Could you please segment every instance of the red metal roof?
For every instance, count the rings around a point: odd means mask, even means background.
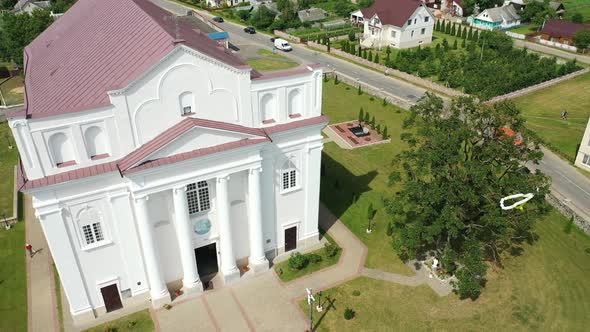
[[[118,172],[122,175],[150,168],[166,165],[185,160],[260,143],[272,141],[270,135],[308,126],[329,123],[329,118],[323,115],[320,116],[265,128],[254,128],[208,120],[188,118],[180,122],[133,152],[117,161],[108,162],[65,172],[33,180],[28,180],[21,163],[19,164],[17,178],[19,190],[27,190],[57,184],[108,173]],[[199,149],[145,162],[135,167],[132,166],[140,161],[195,126],[199,126],[237,132],[265,137],[244,139],[211,147]]]
[[[243,126],[216,121],[192,118],[187,118],[168,129],[143,145],[120,160],[119,165],[120,168],[123,172],[140,162],[156,151],[163,147],[189,130],[195,127],[205,127],[242,133],[252,135],[266,137],[266,135],[263,130],[256,128],[251,128]]]
[[[173,15],[147,0],[78,0],[75,5],[25,48],[25,73],[26,115],[33,118],[60,114],[107,106],[111,104],[106,91],[123,88],[143,74],[174,49],[176,44],[181,43],[236,68],[249,68],[246,64],[183,20],[173,20]]]
[[[557,20],[551,20],[546,22],[541,32],[549,35],[556,38],[562,37],[571,38],[578,31],[584,29],[590,29],[590,24],[584,24],[571,22],[567,21]]]
[[[375,0],[373,4],[369,7],[361,10],[365,19],[371,19],[376,13],[383,25],[384,24],[401,27],[405,24],[418,7],[419,7],[423,4],[420,0]]]

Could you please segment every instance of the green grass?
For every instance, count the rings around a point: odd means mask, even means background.
[[[27,331],[27,290],[25,256],[25,225],[22,221],[13,225],[9,231],[5,230],[3,224],[0,230],[0,260],[1,264],[0,273],[0,331]]]
[[[310,263],[304,268],[300,270],[294,270],[289,268],[288,263],[288,259],[273,266],[274,270],[282,281],[287,282],[312,273],[336,264],[338,262],[342,252],[341,248],[336,255],[332,257],[327,257],[324,253],[323,248],[311,252],[319,255],[322,257],[322,261],[315,263]],[[329,235],[324,233],[324,235],[329,242],[337,246],[335,242]],[[282,271],[282,274],[279,274],[279,271]]]
[[[154,324],[152,320],[150,315],[149,310],[146,309],[129,315],[116,320],[111,321],[89,329],[85,330],[87,332],[100,332],[109,331],[124,332],[131,331],[146,332],[155,330]]]
[[[587,0],[562,0],[562,4],[563,3],[566,10],[565,17],[569,20],[574,13],[579,13],[583,15],[585,22],[590,22],[590,2]]]
[[[14,167],[17,163],[18,159],[18,155],[17,148],[9,128],[6,122],[0,124],[0,179],[3,179],[0,182],[0,218],[13,216],[13,201],[14,179]],[[11,143],[13,149],[8,149],[8,139]]]
[[[539,27],[537,25],[531,24],[524,24],[512,29],[511,29],[508,31],[515,33],[524,34],[524,35],[532,33],[537,31]]]
[[[527,121],[527,127],[534,131],[549,143],[548,147],[564,156],[572,162],[575,158],[578,144],[580,144],[590,115],[590,72],[559,84],[521,97],[514,100]],[[565,109],[568,113],[567,120],[561,120],[560,112]]]
[[[258,55],[279,59],[290,61],[287,57],[278,53],[270,51],[266,49],[262,49],[262,48],[258,50]]]
[[[590,247],[590,238],[576,228],[568,236],[563,230],[567,220],[554,210],[536,225],[535,229],[540,238],[533,246],[526,245],[521,256],[506,259],[504,269],[489,272],[487,286],[477,301],[461,300],[454,294],[441,298],[426,285],[409,287],[362,277],[323,292],[333,300],[335,309],[328,310],[325,316],[316,313],[316,321],[321,318],[318,331],[423,331],[428,330],[451,331],[587,331],[590,308],[590,284],[588,277],[590,270],[590,254],[583,251]],[[356,317],[349,321],[344,320],[343,313],[348,306],[356,311]],[[308,309],[307,303],[303,301],[299,304],[305,313]],[[353,290],[360,290],[360,296],[352,296]]]
[[[331,124],[357,119],[360,107],[376,117],[376,122],[387,126],[392,142],[388,144],[381,144],[350,150],[341,149],[334,143],[327,143],[324,148],[323,163],[325,174],[322,178],[321,189],[321,199],[333,213],[358,237],[366,244],[369,250],[366,263],[366,267],[381,269],[389,272],[413,275],[412,270],[401,261],[391,247],[390,239],[385,232],[388,225],[388,217],[383,210],[383,198],[391,197],[395,189],[388,186],[387,181],[391,169],[390,165],[392,158],[407,146],[399,139],[403,119],[407,116],[407,112],[391,105],[383,106],[382,100],[375,98],[371,102],[371,96],[364,93],[359,96],[356,89],[342,83],[336,84],[331,80],[323,85],[323,113],[330,117]],[[366,233],[367,223],[367,209],[371,202],[377,211],[371,235]],[[357,199],[352,202],[353,194]]]
[[[24,101],[24,79],[20,76],[16,76],[11,78],[7,81],[0,85],[0,90],[4,98],[4,102],[5,102],[7,106],[14,105],[22,104]]]
[[[290,60],[275,59],[267,58],[260,58],[256,59],[251,59],[246,62],[256,70],[265,71],[270,71],[283,70],[293,68],[298,66],[298,63]]]

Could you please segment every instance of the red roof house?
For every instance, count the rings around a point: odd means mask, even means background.
[[[584,24],[571,22],[567,21],[557,20],[551,20],[546,22],[541,31],[541,38],[562,44],[573,45],[573,35],[577,32],[584,29],[590,29],[590,24]]]

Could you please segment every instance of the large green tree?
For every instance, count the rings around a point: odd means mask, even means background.
[[[19,1],[17,0],[0,0],[0,9],[6,9],[10,10],[10,9],[14,8],[15,4]]]
[[[250,24],[259,29],[264,29],[270,26],[273,22],[276,16],[274,12],[273,12],[264,5],[260,5],[257,10],[254,11],[250,17]]]
[[[549,0],[543,1],[529,1],[526,6],[519,14],[523,22],[531,22],[537,25],[541,25],[547,19],[552,18],[556,16],[555,10],[551,8],[549,4]]]
[[[578,48],[583,51],[584,50],[590,46],[590,29],[583,29],[578,31],[573,35],[573,37],[574,45]]]
[[[23,49],[51,24],[53,21],[48,10],[38,10],[33,11],[31,15],[25,14],[13,14],[8,12],[4,13],[0,16],[0,58],[6,61],[13,61],[22,66],[23,62]]]
[[[458,280],[456,288],[461,297],[477,298],[485,282],[486,260],[500,265],[505,254],[521,249],[521,244],[525,241],[532,242],[535,237],[532,230],[533,223],[548,210],[544,199],[549,187],[549,178],[539,172],[530,172],[525,163],[536,163],[543,157],[539,146],[526,135],[519,144],[503,131],[508,128],[517,133],[523,131],[524,120],[511,102],[504,102],[491,106],[477,103],[473,98],[462,97],[445,106],[442,99],[429,94],[420,102],[412,108],[412,115],[404,122],[404,128],[408,130],[402,134],[402,140],[408,143],[410,148],[398,156],[394,161],[397,171],[391,172],[390,183],[402,182],[402,188],[386,205],[394,227],[393,244],[402,259],[417,258],[428,252],[435,252],[442,264],[444,269],[454,273]],[[525,205],[523,209],[501,210],[500,198],[517,193],[534,193],[534,198]]]

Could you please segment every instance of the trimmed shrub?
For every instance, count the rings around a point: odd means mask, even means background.
[[[365,115],[364,121],[367,125],[370,121],[370,115],[368,111],[364,113],[366,114]]]
[[[360,296],[360,294],[361,294],[359,290],[354,290],[352,293],[353,296]]]
[[[390,222],[388,225],[387,229],[386,230],[386,235],[388,236],[392,236],[393,232],[393,224]]]
[[[298,252],[291,254],[291,256],[288,261],[288,264],[289,268],[296,270],[300,270],[306,267],[309,263],[309,258],[306,256]]]
[[[307,255],[309,260],[309,262],[313,264],[318,263],[322,261],[322,257],[320,255],[313,253]]]
[[[354,318],[355,314],[354,310],[350,308],[346,308],[344,312],[344,317],[346,320],[350,320]]]
[[[357,95],[362,95],[362,89],[360,84],[359,84],[357,93],[359,94]]]
[[[382,137],[384,140],[388,138],[388,135],[387,126],[384,126],[382,134]]]
[[[570,234],[572,232],[572,228],[574,223],[574,217],[572,216],[568,221],[566,224],[564,228],[564,232],[567,234]]]
[[[326,243],[323,248],[324,254],[327,257],[333,257],[337,255],[339,251],[339,247],[331,243]]]

